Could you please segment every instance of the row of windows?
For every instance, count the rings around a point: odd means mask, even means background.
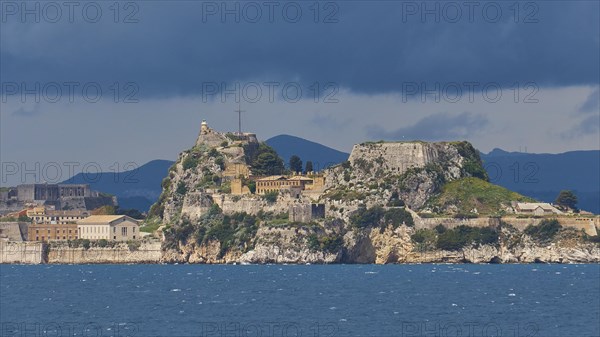
[[[77,236],[64,236],[63,235],[62,240],[73,240],[77,239]],[[52,238],[48,237],[48,239],[59,240],[62,238],[59,236],[55,238]],[[45,241],[46,240],[45,236],[42,236],[41,239],[41,241]],[[40,241],[40,237],[38,236],[36,236],[36,241]]]
[[[302,182],[298,181],[274,181],[272,182],[259,182],[258,181],[257,186],[263,187],[264,186],[289,186],[287,185],[296,186],[300,186]]]
[[[35,219],[33,220],[40,220],[49,219],[50,221],[63,220],[77,220],[85,218],[82,216],[37,216],[33,218]]]
[[[278,189],[266,189],[262,188],[264,189],[258,189],[257,191],[258,193],[269,192],[275,192],[280,190]]]
[[[55,234],[60,234],[60,229],[59,229],[55,231],[57,233]],[[36,229],[36,234],[39,234],[40,230]],[[47,231],[48,235],[49,233],[50,235],[51,231],[49,228]],[[64,233],[65,235],[66,231],[64,228],[62,231],[63,235]],[[70,228],[68,231],[69,235],[70,233],[71,235],[72,231]]]
[[[102,234],[107,234],[108,232],[108,227],[80,227],[80,231],[82,228],[82,234],[93,234],[97,233]],[[128,232],[128,227],[121,227],[121,235],[126,236]],[[132,227],[132,233],[136,233],[136,227]],[[113,233],[116,233],[116,227],[113,227]]]

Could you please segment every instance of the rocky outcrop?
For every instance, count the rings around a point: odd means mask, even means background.
[[[444,142],[436,143],[414,142],[380,142],[355,145],[347,163],[326,170],[326,190],[321,199],[323,202],[336,204],[334,212],[328,212],[332,216],[346,218],[356,207],[357,201],[369,207],[373,205],[386,205],[393,195],[412,209],[421,209],[430,198],[438,192],[444,183],[466,177],[477,176],[487,180],[478,152],[467,142]]]

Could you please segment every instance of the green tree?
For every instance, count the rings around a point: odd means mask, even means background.
[[[311,161],[307,161],[305,165],[306,165],[305,168],[305,172],[313,172],[314,170],[313,166],[313,162]]]
[[[253,167],[256,174],[261,175],[272,175],[281,174],[284,168],[283,161],[278,157],[276,153],[266,152],[259,155],[254,163]]]
[[[254,194],[256,191],[256,182],[254,181],[249,181],[247,185],[251,193]]]
[[[276,202],[278,197],[279,193],[278,191],[273,191],[265,193],[262,197],[265,200],[269,202],[272,203]]]
[[[572,191],[568,190],[562,190],[557,197],[555,201],[556,204],[563,208],[576,210],[577,209],[576,204],[578,203],[578,199],[577,197]]]
[[[261,142],[256,149],[245,145],[246,161],[250,165],[254,175],[269,175],[282,174],[284,171],[284,163],[275,150],[264,142]]]
[[[187,188],[184,182],[182,181],[180,181],[177,186],[176,192],[181,195],[185,195],[187,192]]]
[[[296,155],[292,155],[289,160],[290,170],[295,173],[300,172],[302,171],[302,167],[303,167],[301,158],[300,157]]]
[[[350,215],[350,220],[351,224],[358,228],[377,227],[385,212],[382,207],[378,206],[373,207],[368,209],[362,206],[355,211]]]
[[[21,222],[31,222],[34,220],[30,218],[25,215],[21,215],[18,217],[18,221]]]
[[[144,219],[144,216],[139,210],[135,209],[124,209],[118,208],[116,212],[116,214],[121,215],[126,215],[135,219]]]

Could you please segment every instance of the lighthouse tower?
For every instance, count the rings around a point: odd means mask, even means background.
[[[205,135],[209,133],[210,131],[210,130],[206,121],[207,120],[202,120],[200,132],[201,135]]]

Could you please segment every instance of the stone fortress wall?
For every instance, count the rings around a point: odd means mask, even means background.
[[[358,144],[354,146],[348,160],[354,165],[358,159],[373,158],[376,162],[378,158],[382,158],[378,164],[386,171],[392,171],[401,174],[411,167],[424,167],[429,163],[437,161],[440,155],[437,148],[428,143],[412,142],[408,143],[396,142],[391,143],[372,143]]]
[[[415,218],[415,228],[419,229],[424,228],[431,229],[440,224],[447,228],[454,228],[461,225],[473,227],[496,227],[501,223],[499,218],[480,218],[466,219],[444,218]],[[563,227],[572,228],[579,230],[583,230],[589,235],[593,236],[597,235],[597,228],[600,228],[600,217],[589,218],[557,217],[556,218]],[[544,219],[540,218],[526,218],[507,217],[500,219],[503,221],[522,231],[530,225],[537,225]]]

